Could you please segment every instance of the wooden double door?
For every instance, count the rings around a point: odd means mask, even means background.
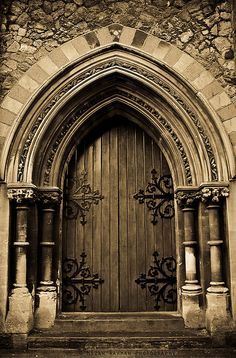
[[[176,311],[175,244],[173,190],[169,168],[164,156],[153,139],[134,123],[119,118],[112,121],[112,125],[107,124],[84,139],[77,148],[69,164],[64,187],[63,232],[63,260],[62,264],[63,280],[63,311],[115,312]]]

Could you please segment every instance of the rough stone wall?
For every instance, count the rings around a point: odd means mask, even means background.
[[[114,23],[118,23],[140,29],[174,44],[179,48],[185,51],[196,59],[217,78],[226,89],[230,96],[235,98],[236,90],[234,85],[235,75],[232,12],[232,1],[212,0],[132,0],[128,1],[106,0],[25,0],[18,1],[13,0],[3,0],[1,11],[3,15],[1,21],[2,35],[0,59],[1,63],[0,74],[0,101],[28,68],[43,56],[63,43],[86,32]]]

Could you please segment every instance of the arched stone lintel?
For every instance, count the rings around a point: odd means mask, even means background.
[[[172,123],[172,128],[169,129],[173,136],[178,142],[178,139],[172,130],[175,126],[176,133],[179,132],[179,137],[185,138],[192,137],[192,143],[196,142],[196,138],[199,137],[199,141],[201,142],[201,137],[202,135],[204,142],[206,137],[207,138],[196,114],[194,114],[193,110],[190,110],[186,103],[184,106],[187,108],[180,109],[185,100],[180,98],[176,91],[172,98],[170,95],[173,91],[170,86],[166,84],[162,80],[158,80],[160,85],[157,92],[155,90],[155,84],[151,83],[150,78],[153,79],[153,77],[146,71],[138,69],[131,63],[128,66],[137,71],[133,74],[129,70],[127,73],[121,68],[109,68],[110,66],[105,65],[98,67],[100,70],[104,68],[109,69],[109,73],[97,74],[97,80],[93,75],[93,87],[97,86],[96,85],[96,81],[98,81],[98,87],[101,82],[103,83],[106,78],[111,72],[118,73],[123,73],[125,80],[129,79],[130,84],[135,80],[139,80],[140,84],[137,85],[141,88],[145,86],[149,86],[153,91],[153,97],[162,96],[163,100],[166,104],[171,103],[172,108],[171,111],[175,111],[176,115],[176,119]],[[50,131],[49,132],[48,128],[51,122],[60,122],[58,119],[60,116],[59,110],[63,107],[71,107],[68,103],[71,98],[90,91],[86,88],[86,84],[82,84],[82,87],[75,86],[75,89],[67,94],[60,100],[55,108],[53,113],[51,109],[51,105],[46,105],[46,108],[50,109],[48,117],[47,113],[44,119],[43,112],[39,114],[39,118],[43,118],[44,122],[44,128],[41,123],[41,119],[31,125],[32,128],[38,127],[42,127],[40,132],[38,131],[33,137],[30,131],[28,136],[25,140],[25,144],[22,150],[25,154],[25,150],[29,150],[29,144],[33,149],[31,152],[30,156],[26,157],[26,161],[23,165],[30,170],[34,167],[33,163],[35,159],[29,159],[34,157],[34,152],[38,147],[41,153],[41,149],[40,140],[47,136],[48,139]],[[194,166],[196,166],[196,158],[195,153],[199,153],[202,157],[202,165],[206,165],[205,163],[209,162],[206,156],[204,158],[204,147],[200,152],[199,146],[191,151],[193,152],[192,156],[195,157]],[[185,133],[185,130],[183,130],[184,135],[181,133],[178,122],[174,123],[178,118],[182,118],[181,121],[186,122],[184,126],[190,130],[189,134]],[[151,106],[145,101],[145,99],[140,99],[145,109]],[[31,182],[32,178],[30,172],[29,175],[25,174],[24,180]],[[140,75],[144,73],[148,80],[144,82]],[[55,98],[58,98],[58,94],[55,94],[51,101],[53,103],[55,102]],[[191,121],[197,123],[198,133],[196,133],[196,129]],[[94,74],[94,70],[89,70],[85,74]],[[198,172],[202,173],[203,169],[198,170],[197,167],[195,169],[196,174]],[[116,62],[121,65],[126,69],[127,68],[127,64],[124,64]],[[185,118],[190,117],[191,119],[189,124]],[[171,93],[165,93],[164,89],[168,89]],[[190,144],[185,146],[186,148],[191,147],[191,141]],[[136,75],[136,72],[139,70],[138,77]],[[147,98],[152,97],[152,95],[147,95]],[[132,101],[134,96],[130,94]],[[69,87],[65,83],[65,88]],[[137,103],[141,102],[137,98]],[[54,133],[50,135],[54,138]],[[87,82],[91,82],[89,78]],[[57,117],[57,121],[53,119]],[[204,180],[203,176],[200,180]],[[95,67],[95,74],[97,71]],[[153,109],[150,111],[155,112]],[[35,124],[39,121],[38,125]],[[204,179],[207,180],[208,176]],[[208,143],[208,149],[210,148]],[[212,148],[211,150],[212,154],[213,152]],[[84,78],[84,75],[81,76]],[[49,118],[51,115],[51,119]]]
[[[132,53],[139,53],[139,57],[155,60],[159,67],[172,73],[189,87],[190,91],[195,93],[208,108],[209,115],[214,117],[215,126],[221,133],[222,141],[227,152],[227,159],[230,170],[226,173],[228,177],[234,176],[234,159],[231,145],[227,136],[224,132],[223,127],[219,120],[219,112],[226,113],[226,107],[231,106],[230,100],[223,90],[211,98],[208,86],[214,84],[215,78],[204,69],[204,68],[188,55],[166,42],[143,32],[116,24],[113,25],[79,37],[68,42],[55,51],[64,53],[69,60],[65,63],[60,65],[57,63],[54,51],[42,59],[29,70],[22,78],[17,85],[18,89],[12,90],[2,103],[2,111],[5,129],[3,133],[7,133],[10,122],[16,117],[15,125],[9,137],[4,149],[3,156],[2,176],[4,176],[5,166],[15,132],[23,116],[32,104],[31,98],[34,100],[42,93],[52,80],[58,79],[63,72],[72,68],[75,68],[78,62],[86,58],[93,58],[105,48],[109,49],[118,48],[128,49]],[[47,71],[48,79],[43,83],[39,83],[36,87],[37,79],[36,70],[41,71]],[[20,87],[24,88],[29,94],[27,100],[20,99]],[[225,115],[221,114],[221,120],[228,120],[229,114]],[[119,37],[111,35],[119,28]],[[144,39],[142,43],[138,40],[140,33],[145,34],[141,36]],[[94,43],[90,41],[96,39],[97,37],[98,41]],[[194,65],[195,72],[194,77],[192,71]]]

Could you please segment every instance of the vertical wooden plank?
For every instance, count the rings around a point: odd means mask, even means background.
[[[102,137],[102,191],[104,198],[101,203],[102,211],[102,275],[104,282],[101,287],[102,293],[102,311],[110,311],[110,282],[109,278],[110,274],[110,260],[109,256],[110,252],[110,223],[109,218],[110,204],[109,206],[110,198],[110,192],[109,188],[110,176],[110,170],[109,163],[110,149],[109,145],[110,143],[109,136],[109,131],[106,131]]]
[[[76,156],[76,169],[73,178],[76,180],[73,188],[73,192],[78,189],[81,185],[81,181],[80,181],[83,171],[84,173],[85,167],[84,168],[85,161],[84,157],[85,149],[85,142],[83,142],[78,148]],[[80,219],[80,213],[79,213],[76,220],[75,241],[75,256],[79,264],[81,258],[80,256],[85,249],[85,243],[84,226],[81,224]],[[81,307],[80,309],[81,304],[78,299],[75,307],[75,311],[81,311]],[[71,241],[71,237],[68,237],[69,242]],[[87,304],[87,299],[86,302]]]
[[[75,247],[76,237],[76,232],[77,220],[76,218],[74,219],[65,219],[66,237],[63,254],[65,259],[75,259],[76,257]],[[66,181],[66,187],[67,185],[69,191],[71,191],[71,181],[75,174],[76,166],[77,162],[76,153],[75,153],[69,166],[68,177]],[[64,302],[63,308],[67,311],[74,311],[76,306],[75,304],[65,304]],[[65,203],[69,205],[70,205],[70,202]],[[71,240],[67,239],[71,237]]]
[[[155,245],[154,240],[154,226],[152,222],[153,217],[152,215],[152,211],[148,209],[145,202],[145,227],[146,255],[146,271],[147,273],[153,263],[153,254]],[[152,176],[151,172],[153,168],[153,154],[152,139],[145,134],[144,136],[145,154],[144,152],[145,158],[145,166],[144,187],[146,187],[149,182],[152,182],[151,178]],[[147,292],[147,310],[150,311],[154,310],[155,301],[148,290]]]
[[[145,211],[144,204],[140,204],[136,200],[136,218],[137,248],[137,269],[138,277],[142,273],[146,273],[146,252],[145,247],[146,249],[145,240]],[[144,175],[145,171],[144,164],[144,154],[145,156],[144,143],[143,132],[137,126],[136,131],[135,159],[136,183],[136,188],[135,192],[137,193],[140,189],[145,189],[144,182]],[[138,284],[137,297],[137,311],[146,311],[146,290],[141,288]]]
[[[110,198],[110,210],[109,214],[110,226],[110,307],[111,311],[117,311],[119,307],[119,247],[118,242],[119,244],[118,219],[119,221],[118,212],[118,196],[119,192],[118,173],[118,132],[117,127],[111,129],[110,134]]]
[[[129,291],[129,311],[138,311],[137,298],[137,293],[138,287],[135,281],[138,277],[137,266],[137,244],[136,239],[137,235],[136,220],[136,203],[133,197],[136,191],[136,176],[137,174],[134,166],[135,160],[135,149],[136,133],[136,129],[134,125],[128,127],[127,148],[127,185],[128,193],[127,191],[128,207],[128,265],[128,279],[129,283],[128,287]]]
[[[155,251],[156,251],[160,254],[159,258],[163,257],[164,253],[163,247],[164,243],[165,237],[163,237],[163,219],[158,214],[158,221],[156,225],[154,226],[155,246]],[[160,150],[156,143],[153,140],[153,153],[154,167],[157,172],[157,177],[163,176],[162,175],[162,155]],[[162,301],[158,304],[161,306],[160,310],[163,310],[164,306]]]
[[[127,248],[128,250],[127,241],[127,179],[127,128],[122,125],[119,129],[119,221],[119,245],[120,267],[120,311],[126,311],[128,306],[128,283],[127,279],[128,271],[128,265]]]
[[[102,203],[100,202],[97,207],[93,207],[93,218],[92,225],[93,229],[92,233],[93,239],[93,264],[94,270],[98,273],[99,277],[103,278],[102,275],[102,270],[101,253],[102,247],[101,238],[102,240],[101,234],[102,234],[101,230],[102,212]],[[93,164],[94,170],[93,168],[94,173],[93,180],[94,189],[99,191],[103,196],[101,184],[101,137],[98,137],[94,143]],[[93,292],[93,310],[96,312],[101,310],[101,298],[102,290],[100,285],[99,288]],[[107,200],[106,198],[103,199]]]
[[[92,217],[94,204],[93,202],[89,210],[90,211],[86,211],[86,222],[83,227],[84,235],[84,250],[87,256],[86,259],[87,264],[90,268],[91,274],[95,273],[93,263],[93,251],[92,247],[93,243],[92,234]],[[87,184],[90,185],[92,192],[94,191],[93,182],[93,143],[92,145],[89,139],[89,142],[85,142],[84,155],[84,166],[86,174]],[[91,287],[90,294],[86,296],[86,311],[93,311],[93,293],[94,289]],[[98,208],[96,206],[95,210]]]
[[[172,250],[171,233],[171,220],[167,218],[163,218],[163,229],[162,233],[163,247],[163,257],[171,256],[173,254]],[[162,170],[162,175],[169,175],[170,173],[170,171],[166,160],[163,154],[162,154],[161,158]],[[172,305],[170,304],[165,303],[162,309],[166,311],[172,310]]]

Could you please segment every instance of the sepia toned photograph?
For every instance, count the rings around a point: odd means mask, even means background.
[[[99,357],[105,358],[198,357],[236,357],[236,55],[236,0],[0,0],[0,357],[30,358]]]

